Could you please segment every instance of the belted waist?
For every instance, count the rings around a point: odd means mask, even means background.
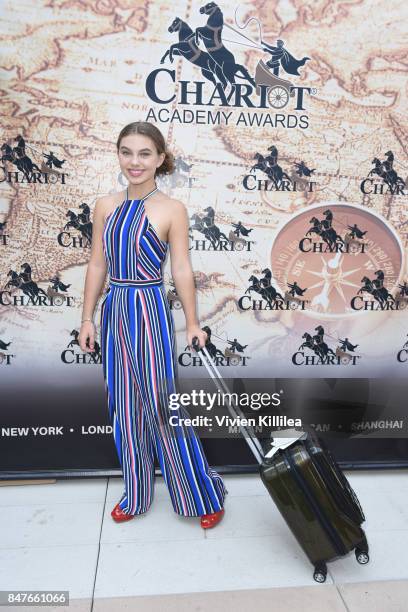
[[[123,287],[134,286],[141,288],[146,287],[159,286],[163,284],[163,277],[159,277],[154,279],[126,279],[110,277],[110,285],[115,286],[119,286]]]

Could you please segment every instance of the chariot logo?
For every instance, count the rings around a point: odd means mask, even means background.
[[[95,339],[94,344],[94,351],[91,353],[85,353],[80,349],[78,340],[79,332],[77,329],[73,329],[70,333],[70,335],[73,339],[69,341],[66,348],[61,353],[61,361],[67,365],[99,365],[102,363],[101,356],[101,348],[99,344]]]
[[[170,279],[170,281],[171,289],[168,290],[167,295],[167,300],[170,307],[170,309],[180,310],[182,307],[182,303],[178,295],[177,290],[177,289],[173,280],[174,279]],[[196,282],[195,285],[196,287]]]
[[[272,283],[272,272],[268,267],[261,271],[264,276],[261,279],[254,275],[249,276],[250,284],[245,291],[244,295],[239,298],[238,303],[238,308],[243,311],[252,310],[279,310],[283,311],[292,310],[305,310],[306,306],[310,301],[303,299],[304,294],[308,288],[301,288],[296,281],[287,284],[288,288],[283,295],[276,289]],[[260,299],[254,299],[250,296],[252,291],[260,295]]]
[[[209,326],[205,326],[202,328],[207,334],[207,338],[205,346],[211,357],[217,366],[240,366],[245,367],[250,357],[244,354],[249,344],[242,345],[236,337],[232,340],[220,337],[214,334]],[[181,366],[186,367],[190,366],[197,367],[204,366],[198,354],[187,346],[179,356],[178,362]],[[223,346],[222,350],[218,347]]]
[[[85,203],[83,203],[78,206],[83,211],[78,214],[71,210],[67,211],[66,216],[68,220],[64,227],[63,231],[58,234],[57,241],[59,245],[65,248],[90,248],[92,240],[92,232],[91,211],[89,205]],[[76,233],[69,231],[71,227]]]
[[[333,215],[332,210],[328,209],[323,212],[324,218],[322,219],[312,216],[309,222],[312,226],[305,232],[305,237],[300,240],[299,245],[299,250],[305,253],[365,253],[367,248],[365,241],[366,230],[359,228],[355,222],[353,225],[345,224],[337,220],[336,225],[344,227],[340,228],[338,226],[336,230],[333,224]],[[316,234],[316,240],[312,237]]]
[[[266,151],[270,152],[263,155],[257,152],[254,156],[256,162],[251,168],[248,174],[244,176],[243,185],[246,190],[294,192],[299,191],[313,192],[317,182],[309,180],[316,169],[310,169],[304,161],[294,162],[291,169],[284,169],[278,162],[278,150],[275,145],[271,145]],[[257,169],[262,172],[269,178],[267,180],[257,178],[256,173]]]
[[[246,227],[240,220],[236,219],[231,225],[228,235],[215,223],[215,212],[213,207],[207,206],[202,214],[195,213],[190,218],[193,223],[189,226],[190,250],[201,251],[226,251],[230,252],[239,251],[251,251],[251,246],[254,241],[249,239],[251,233],[254,229]]]
[[[351,300],[351,308],[354,310],[375,311],[390,310],[395,311],[406,310],[408,302],[408,286],[407,281],[398,285],[399,291],[395,297],[390,293],[384,284],[385,275],[381,269],[374,272],[376,278],[370,278],[364,275],[361,280],[362,285],[355,296]],[[373,296],[369,300],[363,293]]]
[[[7,246],[8,244],[8,242],[9,234],[6,234],[6,226],[7,222],[5,220],[4,222],[0,222],[0,247],[3,246]]]
[[[2,366],[6,366],[11,365],[12,361],[16,356],[16,355],[9,352],[9,348],[12,343],[11,342],[11,341],[6,342],[3,338],[0,338],[0,367]]]
[[[66,178],[68,174],[62,171],[62,167],[65,161],[57,157],[53,151],[46,152],[42,152],[27,144],[24,138],[19,134],[10,145],[9,141],[1,145],[2,155],[0,169],[0,182],[24,184],[24,183],[40,185],[59,183],[66,184]],[[30,149],[30,155],[27,151],[26,148]],[[16,142],[15,146],[12,145]]]
[[[355,350],[359,345],[353,344],[347,336],[343,339],[339,338],[335,338],[329,334],[325,334],[324,328],[320,325],[314,329],[317,333],[313,335],[307,332],[304,333],[302,337],[303,341],[296,352],[292,356],[292,363],[297,366],[303,365],[307,366],[336,365],[334,366],[345,365],[357,365],[357,360],[361,358],[361,355],[355,354]],[[325,335],[337,344],[334,351],[325,341]]]
[[[385,159],[382,161],[375,156],[371,163],[373,167],[369,172],[367,176],[360,184],[360,189],[363,194],[407,196],[407,181],[398,175],[398,171],[394,169],[394,153],[390,150],[385,153]]]
[[[32,268],[28,262],[21,265],[22,272],[18,272],[12,269],[8,271],[7,275],[11,279],[4,285],[4,289],[0,290],[0,305],[5,306],[61,306],[65,305],[69,307],[73,306],[74,298],[66,293],[71,284],[66,285],[62,282],[58,273],[48,280],[51,282],[46,291],[37,285],[39,283],[32,279]]]
[[[401,363],[407,363],[408,361],[408,339],[403,345],[402,349],[397,353],[397,361]]]
[[[207,20],[205,24],[194,29],[179,17],[175,17],[167,31],[176,36],[178,41],[170,45],[160,60],[160,64],[173,63],[176,56],[195,66],[199,80],[177,80],[176,70],[163,67],[155,69],[148,74],[145,85],[147,95],[155,104],[165,105],[158,109],[151,107],[146,116],[146,121],[190,123],[225,124],[266,126],[306,129],[309,124],[308,115],[299,113],[305,110],[308,96],[316,94],[316,89],[293,82],[293,78],[301,76],[299,71],[311,58],[307,56],[297,60],[287,49],[284,40],[277,40],[275,45],[266,42],[262,36],[262,24],[253,16],[242,27],[235,21],[236,28],[224,22],[223,11],[214,1],[202,6],[198,11]],[[225,42],[247,47],[260,54],[255,71],[252,76],[247,68],[236,60],[235,53],[225,46]],[[252,39],[245,30],[252,19],[258,23],[259,35],[257,40]],[[293,114],[256,112],[256,110],[283,110],[288,104]],[[235,112],[241,108],[251,109],[251,111]],[[234,41],[226,37],[233,35],[239,39]],[[219,110],[198,107],[217,107],[223,107]]]
[[[175,168],[173,174],[165,174],[157,176],[157,182],[160,183],[160,188],[166,190],[166,189],[181,188],[186,187],[191,188],[197,177],[193,176],[191,172],[194,165],[187,163],[186,159],[176,154],[174,158],[174,164]]]

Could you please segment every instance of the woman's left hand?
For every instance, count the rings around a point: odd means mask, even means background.
[[[187,343],[192,349],[192,341],[195,335],[198,337],[199,344],[199,348],[202,348],[204,346],[208,336],[207,332],[203,331],[198,324],[187,327]]]

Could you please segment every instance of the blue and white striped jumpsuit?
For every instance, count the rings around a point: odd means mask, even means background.
[[[222,508],[227,491],[219,474],[208,466],[200,440],[192,427],[184,424],[170,425],[169,416],[191,417],[182,405],[176,410],[169,409],[168,394],[177,392],[175,381],[176,376],[174,323],[165,292],[162,275],[162,266],[166,256],[168,243],[161,240],[146,216],[144,202],[157,188],[141,199],[126,199],[107,218],[103,233],[103,247],[110,278],[110,287],[101,305],[101,348],[103,371],[110,418],[117,452],[123,472],[125,490],[119,505],[126,514],[144,514],[152,504],[154,488],[154,452],[157,456],[175,513],[184,516],[200,516],[218,511]]]

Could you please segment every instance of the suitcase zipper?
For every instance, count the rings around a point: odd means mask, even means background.
[[[325,516],[313,494],[307,487],[306,483],[303,481],[303,477],[299,472],[295,461],[290,454],[290,450],[284,450],[283,453],[289,464],[292,469],[295,478],[310,504],[312,508],[317,516],[319,521],[328,535],[339,555],[343,555],[347,553],[347,551],[337,533]]]
[[[319,453],[319,448],[312,442],[307,440],[306,444],[313,463],[316,469],[321,476],[322,480],[326,479],[328,488],[333,498],[341,510],[354,522],[360,525],[364,522],[365,518],[359,502],[352,495],[347,486],[349,483],[344,481],[344,476],[341,472],[339,467],[334,464],[334,459],[326,452],[328,458],[329,470],[327,474],[324,468],[320,461],[318,456],[314,453],[313,449],[317,448]],[[343,487],[342,491],[343,495],[338,491],[338,483]],[[335,472],[336,476],[330,472],[330,466]]]

